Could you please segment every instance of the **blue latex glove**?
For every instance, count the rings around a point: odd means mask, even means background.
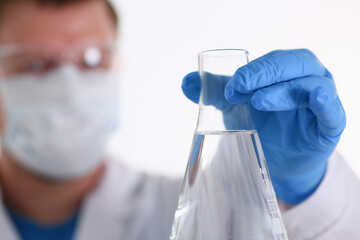
[[[280,50],[271,52],[238,69],[234,75],[227,82],[224,95],[227,100],[234,104],[242,104],[249,102],[250,113],[260,137],[271,177],[278,197],[287,204],[297,204],[308,198],[317,188],[325,175],[328,159],[334,150],[346,125],[345,113],[337,94],[336,88],[332,77],[328,70],[322,65],[313,53],[305,49],[296,50]],[[198,103],[201,87],[201,81],[198,73],[194,72],[189,74],[184,78],[182,88],[185,95],[194,102]]]

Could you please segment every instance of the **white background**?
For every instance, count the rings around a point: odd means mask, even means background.
[[[121,126],[110,143],[110,151],[129,165],[148,172],[172,176],[180,176],[184,174],[197,117],[197,107],[184,97],[181,91],[181,82],[184,75],[197,69],[197,52],[208,49],[221,48],[242,48],[250,51],[250,60],[260,56],[274,49],[307,48],[313,51],[334,76],[340,96],[347,114],[347,127],[337,149],[345,156],[356,172],[360,175],[360,152],[358,136],[360,136],[360,13],[360,4],[358,0],[303,0],[299,1],[283,0],[262,1],[250,0],[183,0],[179,1],[165,0],[114,0],[116,5],[120,11],[122,22],[120,42],[122,61],[121,104]]]

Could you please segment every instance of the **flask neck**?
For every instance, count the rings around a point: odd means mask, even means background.
[[[196,132],[219,131],[241,131],[254,130],[250,115],[248,104],[238,105],[232,104],[226,100],[224,92],[226,85],[238,68],[248,63],[248,53],[246,50],[238,49],[220,49],[205,51],[199,53],[199,72],[201,79],[201,91],[199,103],[199,112]]]
[[[248,104],[243,104],[239,105],[228,102],[225,97],[224,92],[226,84],[230,78],[229,76],[221,76],[212,74],[205,72],[201,72],[201,83],[202,81],[201,93],[199,103],[199,111],[196,132],[213,132],[236,131],[245,131],[254,130],[254,125],[252,122]]]

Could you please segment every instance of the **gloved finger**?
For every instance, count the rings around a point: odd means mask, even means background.
[[[333,80],[326,77],[310,76],[308,77],[299,78],[291,81],[279,83],[268,87],[257,90],[253,95],[251,99],[251,103],[255,109],[262,111],[281,111],[294,110],[298,108],[303,108],[309,106],[309,96],[311,92],[315,89],[320,86],[328,92],[330,98],[336,98],[337,95],[335,86]]]
[[[202,95],[200,101],[205,105],[211,105],[215,107],[220,110],[225,111],[230,108],[230,103],[225,99],[224,94],[224,89],[230,77],[228,76],[212,74],[208,72],[202,72],[201,78],[202,82],[201,81]]]
[[[345,128],[346,122],[346,117],[345,112],[341,103],[338,97],[333,97],[329,94],[328,90],[322,87],[318,87],[313,90],[310,94],[309,99],[309,106],[312,111],[317,117],[318,126],[321,132],[327,136],[335,137],[341,134]]]
[[[253,61],[246,65],[239,68],[230,80],[225,91],[225,97],[232,103],[242,104],[244,102],[238,102],[236,101],[241,94],[251,94],[258,89],[273,85],[274,84],[297,78],[314,75],[317,76],[328,76],[328,72],[312,52],[306,49],[298,49],[294,50],[279,50],[271,52]]]
[[[182,90],[186,97],[195,103],[198,103],[199,101],[201,89],[201,81],[200,76],[198,72],[191,72],[184,77],[182,83]]]
[[[230,80],[225,87],[224,97],[231,103],[238,104],[242,104],[246,103],[251,100],[252,94],[253,93],[244,93],[236,92],[234,89],[233,84]],[[231,96],[231,98],[227,97],[230,96]]]
[[[202,103],[206,105],[211,105],[222,111],[227,111],[233,106],[224,98],[224,88],[228,81],[230,77],[229,76],[217,75],[206,72],[203,72],[203,74],[200,78],[199,72],[193,72],[185,76],[183,80],[182,89],[185,95],[191,100],[198,104],[200,96],[201,88],[204,88],[202,99]],[[202,82],[201,80],[202,76]]]

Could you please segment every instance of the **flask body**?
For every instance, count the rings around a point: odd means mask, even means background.
[[[287,239],[286,231],[284,227],[274,191],[269,175],[258,135],[252,124],[248,104],[234,105],[226,101],[224,94],[224,88],[229,79],[239,67],[247,63],[247,52],[243,50],[215,50],[199,53],[199,68],[202,84],[199,106],[199,116],[181,192],[170,238],[172,240],[217,240],[221,239],[242,240]]]

